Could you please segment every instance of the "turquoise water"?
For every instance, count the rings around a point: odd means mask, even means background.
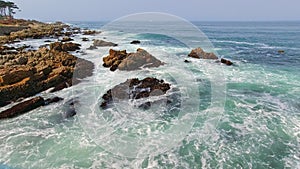
[[[40,108],[14,119],[0,121],[0,164],[0,168],[132,168],[279,168],[299,168],[300,164],[300,36],[300,22],[192,22],[205,33],[212,43],[198,41],[205,37],[195,38],[189,27],[172,26],[179,31],[177,38],[166,36],[163,30],[160,34],[149,31],[149,27],[140,29],[142,33],[129,31],[124,27],[114,30],[106,30],[103,22],[77,22],[72,24],[82,27],[104,30],[97,38],[119,43],[118,49],[126,49],[130,52],[141,46],[158,58],[167,63],[166,67],[150,70],[144,70],[133,73],[118,73],[109,72],[101,66],[102,56],[107,55],[108,48],[99,49],[94,51],[85,51],[92,42],[83,42],[82,48],[88,55],[74,54],[92,61],[96,64],[95,74],[80,85],[60,91],[56,95],[66,98],[64,102]],[[166,79],[179,89],[181,98],[181,110],[185,111],[175,117],[162,118],[160,110],[141,112],[127,105],[119,105],[108,113],[97,110],[97,102],[104,92],[113,86],[122,82],[130,77],[144,77],[149,75]],[[221,56],[232,60],[235,64],[229,67],[214,62],[191,59],[192,63],[188,64],[183,63],[183,57],[195,45],[203,46],[209,50],[216,51]],[[68,98],[78,98],[82,102],[78,107],[78,115],[70,119],[62,119],[63,107]],[[133,139],[120,145],[121,139],[142,138],[137,142]],[[141,41],[140,45],[130,45],[129,42],[136,39]],[[141,141],[145,138],[150,138],[151,145]],[[181,124],[180,117],[188,117],[188,120]],[[80,36],[76,36],[74,40],[81,43]],[[167,130],[176,125],[181,126],[172,130]],[[284,54],[279,54],[277,50],[285,50]],[[124,137],[128,132],[132,137]],[[46,97],[52,94],[42,93]],[[35,40],[27,43],[36,44]],[[121,130],[109,131],[116,128]],[[134,147],[136,143],[138,150]]]

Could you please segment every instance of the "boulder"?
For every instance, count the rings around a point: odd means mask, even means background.
[[[221,63],[225,64],[229,66],[233,64],[231,61],[223,58],[221,58]]]
[[[126,50],[121,51],[117,51],[112,49],[109,50],[109,55],[103,58],[103,66],[106,67],[110,67],[110,71],[114,71],[117,69],[124,71],[128,71],[137,70],[143,68],[158,67],[162,65],[164,65],[164,63],[157,59],[146,51],[146,50],[138,48],[136,53],[127,53]]]
[[[149,77],[146,78],[141,80],[137,79],[139,78],[128,79],[124,82],[120,84],[115,86],[111,89],[106,92],[102,97],[103,101],[100,106],[100,107],[104,109],[109,107],[109,106],[113,101],[126,100],[135,100],[152,96],[157,96],[165,94],[171,87],[170,83],[165,83],[164,80],[160,80],[155,78]]]
[[[93,35],[101,33],[102,32],[100,32],[93,30],[85,30],[87,31],[83,31],[83,35]]]
[[[138,44],[142,43],[138,40],[134,40],[129,43],[131,44]]]
[[[113,46],[117,46],[117,44],[111,42],[103,41],[105,40],[100,40],[96,39],[95,41],[94,39],[93,45],[97,47],[104,47]]]
[[[204,50],[199,47],[197,48],[192,50],[188,56],[191,57],[201,59],[218,59],[218,57],[213,53],[208,53],[204,51]]]
[[[84,38],[83,36],[82,41],[89,41],[89,39],[85,37]]]
[[[79,44],[74,43],[70,42],[66,43],[56,42],[52,43],[50,45],[50,50],[65,51],[65,52],[68,51],[74,51],[79,50],[81,45]]]
[[[0,113],[0,119],[11,118],[18,116],[32,110],[44,105],[44,99],[41,97],[36,97],[31,99],[20,103]]]
[[[5,110],[0,113],[0,119],[13,118],[26,113],[39,107],[53,103],[59,102],[59,101],[63,100],[63,98],[57,97],[50,98],[45,100],[45,99],[39,96],[29,100],[19,103],[12,107]]]
[[[61,42],[66,42],[73,41],[73,39],[67,36],[64,36],[61,40]]]

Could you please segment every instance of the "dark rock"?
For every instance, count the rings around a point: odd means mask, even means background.
[[[93,45],[97,47],[102,47],[115,46],[119,46],[116,44],[111,42],[103,41],[105,40],[100,40],[96,39],[95,41],[94,39]]]
[[[207,53],[202,49],[199,47],[197,48],[192,50],[188,56],[191,57],[201,59],[218,59],[218,57],[213,53]]]
[[[231,61],[223,58],[221,58],[221,63],[223,63],[229,66],[233,64]]]
[[[89,41],[89,39],[85,37],[84,38],[83,36],[82,41]]]
[[[183,61],[186,63],[190,63],[192,61],[186,60]]]
[[[44,99],[41,97],[36,97],[31,99],[20,103],[0,113],[0,119],[8,118],[12,118],[20,115],[44,105]]]
[[[170,84],[166,83],[162,80],[159,80],[155,78],[147,77],[146,79],[140,80],[136,78],[132,79],[128,79],[124,82],[114,87],[106,92],[102,97],[103,101],[100,106],[100,107],[104,109],[107,108],[112,101],[125,100],[132,100],[137,99],[146,98],[150,96],[157,96],[165,94],[170,88]],[[148,106],[146,105],[142,105],[142,107]]]
[[[66,36],[62,38],[61,42],[67,42],[75,40],[67,36]]]
[[[50,40],[46,40],[43,42],[49,43],[53,41]]]
[[[57,97],[52,97],[54,98],[49,98],[45,100],[44,105],[48,105],[52,103],[56,103],[62,100],[63,100],[63,98]]]
[[[131,44],[138,44],[142,43],[138,40],[133,40],[133,41],[129,43]]]

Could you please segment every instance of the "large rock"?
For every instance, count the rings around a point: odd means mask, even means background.
[[[14,106],[0,113],[0,119],[8,118],[12,118],[25,113],[32,110],[37,108],[43,105],[44,105],[44,99],[41,97],[35,97],[35,98],[25,101]]]
[[[197,48],[192,50],[188,56],[191,57],[201,59],[218,59],[218,57],[213,53],[208,53],[204,51],[204,50],[199,47]]]
[[[223,58],[221,58],[221,63],[225,64],[229,66],[233,64],[231,61]]]
[[[55,43],[51,43],[50,46],[50,50],[65,51],[65,52],[70,51],[74,51],[79,50],[81,45],[79,44],[74,43],[70,42],[66,43],[57,42],[53,42]]]
[[[92,75],[94,67],[93,63],[83,59],[78,58],[68,53],[55,50],[50,50],[46,48],[42,48],[36,51],[23,52],[15,55],[8,55],[3,57],[12,59],[2,61],[4,66],[0,67],[0,107],[20,99],[18,98],[24,98],[32,96],[40,92],[48,89],[54,87],[56,91],[73,85],[78,83],[82,79]],[[20,65],[14,60],[18,60],[21,57],[26,57],[28,61],[26,65]]]
[[[16,117],[20,115],[24,114],[39,107],[53,103],[59,102],[59,101],[63,100],[63,99],[59,97],[55,97],[51,98],[45,100],[45,99],[39,96],[17,104],[16,105],[1,112],[0,113],[0,119],[11,118]]]
[[[164,80],[160,80],[155,78],[147,77],[147,78],[140,80],[136,78],[132,79],[129,79],[107,91],[102,97],[103,101],[100,106],[100,107],[104,109],[108,107],[110,103],[114,101],[123,100],[133,100],[137,99],[146,98],[150,96],[157,96],[165,94],[169,90],[171,85],[167,83],[164,82]]]
[[[96,39],[95,41],[94,39],[93,46],[100,47],[115,46],[117,46],[117,44],[111,42],[103,41],[105,40],[100,40]]]
[[[110,71],[114,71],[117,69],[124,71],[138,70],[144,67],[158,67],[162,65],[164,65],[164,63],[154,57],[145,50],[139,48],[136,53],[127,53],[126,50],[121,51],[117,51],[112,49],[110,49],[109,54],[108,56],[103,58],[103,66],[106,67],[110,67]]]

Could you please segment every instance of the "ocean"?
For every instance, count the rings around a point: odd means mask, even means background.
[[[213,168],[271,168],[300,168],[300,26],[300,22],[189,22],[179,19],[168,22],[163,20],[146,20],[145,23],[129,21],[125,18],[112,22],[68,22],[75,27],[102,30],[97,36],[85,35],[74,35],[74,41],[80,43],[84,54],[73,52],[74,55],[95,62],[94,76],[85,79],[82,83],[55,93],[44,92],[38,95],[48,97],[56,95],[64,98],[63,102],[39,108],[17,118],[0,121],[0,168],[14,169],[41,168]],[[136,102],[119,103],[109,110],[102,110],[98,107],[103,94],[112,87],[134,77],[155,77],[169,82],[174,89],[170,94],[176,104],[168,108],[164,102],[146,111],[136,108]],[[143,48],[166,64],[161,67],[128,72],[117,71],[111,72],[102,66],[102,57],[108,55],[109,46],[92,50],[86,50],[93,41],[81,42],[82,37],[109,41],[119,44],[115,49],[133,52],[138,48]],[[185,57],[195,47],[200,47],[210,52],[215,52],[221,58],[227,58],[235,64],[230,67],[214,61],[189,58]],[[62,118],[66,103],[75,98],[77,115],[69,119]],[[37,48],[45,39],[40,40],[27,40],[26,43]],[[142,42],[136,45],[130,44],[131,40],[138,40]],[[184,63],[185,58],[192,63]],[[15,44],[20,45],[25,42]]]

